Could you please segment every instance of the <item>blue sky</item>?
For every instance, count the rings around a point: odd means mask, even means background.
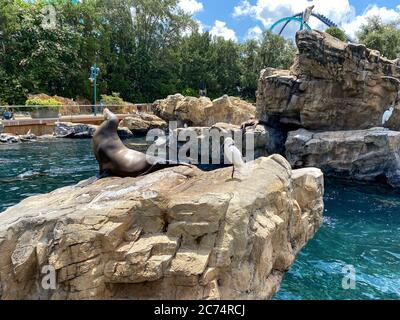
[[[193,14],[194,19],[198,20],[203,30],[207,30],[214,34],[238,41],[243,41],[249,38],[255,38],[273,22],[286,15],[290,15],[301,11],[309,5],[314,4],[316,12],[326,15],[343,28],[349,36],[355,37],[355,33],[366,20],[367,16],[380,15],[385,22],[392,21],[396,19],[400,19],[400,1],[398,0],[323,0],[280,0],[180,0],[183,9]],[[315,18],[315,21],[310,21],[311,27],[319,29],[325,29]],[[291,37],[298,26],[292,25],[284,36]]]

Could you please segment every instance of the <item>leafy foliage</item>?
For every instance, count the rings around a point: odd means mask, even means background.
[[[35,97],[27,100],[26,103],[27,106],[31,105],[32,106],[58,106],[63,105],[59,101],[53,98],[43,99],[44,98]]]
[[[123,105],[125,104],[124,100],[121,98],[119,93],[117,93],[113,92],[111,96],[109,95],[104,95],[106,94],[101,95],[101,101],[105,104],[111,106],[117,106]]]
[[[325,32],[338,39],[344,42],[347,42],[348,40],[348,39],[345,33],[342,29],[332,26],[334,27],[329,27],[329,28],[325,30]]]
[[[213,38],[208,32],[200,33],[194,20],[179,8],[177,0],[89,0],[77,2],[58,0],[51,1],[56,11],[56,28],[45,28],[42,23],[46,17],[45,7],[50,1],[0,0],[0,100],[12,104],[24,104],[28,94],[44,93],[72,98],[79,97],[91,98],[92,87],[88,80],[91,64],[96,63],[101,70],[98,80],[98,92],[117,98],[111,92],[121,92],[120,100],[139,102],[150,102],[177,92],[197,95],[200,86],[205,85],[209,96],[213,98],[226,94],[243,96],[254,101],[259,71],[265,67],[287,68],[291,65],[295,51],[293,43],[273,34],[266,32],[260,41],[250,40],[243,45],[220,38]]]
[[[362,25],[361,29],[358,33],[359,40],[369,48],[374,49],[380,51],[381,54],[390,59],[400,58],[400,32],[399,27],[400,23],[391,23],[387,24],[383,23],[381,18],[376,16],[377,17],[370,17],[366,24]]]

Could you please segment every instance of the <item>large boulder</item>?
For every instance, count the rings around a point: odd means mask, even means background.
[[[391,131],[383,128],[374,128],[367,130],[323,132],[312,132],[302,129],[289,133],[286,145],[286,157],[293,167],[317,167],[321,169],[325,175],[334,177],[364,181],[385,181],[394,187],[400,187],[400,132]]]
[[[175,167],[136,178],[108,178],[95,181],[90,180],[46,194],[29,198],[0,214],[0,299],[266,299],[271,298],[277,290],[284,274],[292,264],[297,253],[315,233],[322,223],[323,203],[323,175],[319,169],[292,170],[284,158],[275,155],[249,163],[238,172],[235,179],[230,179],[230,168],[207,172],[185,167]]]
[[[235,97],[230,97],[226,95],[213,101],[208,98],[203,97],[199,98],[191,97],[185,97],[179,94],[169,96],[165,99],[156,101],[153,108],[156,114],[163,119],[167,121],[178,121],[180,126],[186,124],[190,126],[211,126],[219,122],[225,122],[235,125],[239,125],[251,117],[255,115],[255,108],[252,104]]]
[[[97,126],[88,124],[84,124],[67,122],[57,122],[55,123],[54,132],[54,136],[61,138],[91,138],[97,128]]]
[[[248,120],[255,115],[256,109],[253,105],[241,99],[236,97],[232,97],[226,95],[213,101],[211,107],[205,109],[205,126],[211,126],[219,122],[224,122],[235,125],[240,125],[244,122]]]
[[[396,99],[399,91],[400,69],[398,60],[392,61],[381,56],[379,52],[367,48],[363,45],[342,42],[327,34],[319,31],[309,31],[305,30],[297,33],[296,40],[299,52],[290,71],[266,69],[261,72],[257,97],[257,117],[263,120],[286,126],[290,129],[302,127],[311,130],[354,130],[382,126],[382,115]],[[397,131],[400,127],[400,105],[397,105],[391,119],[385,126]]]
[[[8,133],[0,133],[0,143],[12,144],[17,143],[32,141],[37,140],[37,136],[29,132],[27,134],[23,135],[19,135]]]
[[[162,119],[155,115],[144,113],[135,113],[125,118],[122,122],[122,126],[127,128],[134,134],[138,135],[142,135],[146,134],[149,130],[156,129],[160,129],[165,131],[167,128],[167,123]]]
[[[58,138],[68,138],[79,139],[92,138],[96,129],[100,126],[96,125],[86,124],[66,122],[56,122],[54,128],[53,135]],[[118,133],[119,137],[124,139],[133,137],[133,133],[129,129],[125,127],[118,127]]]

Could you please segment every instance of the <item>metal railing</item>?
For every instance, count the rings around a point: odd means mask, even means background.
[[[96,116],[102,116],[104,108],[110,109],[113,113],[120,114],[132,114],[138,112],[153,113],[153,104],[137,104],[115,105],[68,105],[46,106],[16,105],[4,106],[0,106],[0,119],[3,118],[4,111],[11,111],[14,118],[38,118],[42,117],[49,118],[57,118],[67,116],[93,116],[96,108]]]

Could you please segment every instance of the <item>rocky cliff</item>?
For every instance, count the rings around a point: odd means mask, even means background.
[[[286,143],[286,156],[290,163],[295,167],[320,167],[326,175],[346,179],[352,179],[364,181],[372,181],[387,182],[394,187],[400,187],[400,132],[392,131],[388,129],[378,128],[374,128],[367,130],[356,130],[315,133],[302,129],[290,133]]]
[[[395,130],[400,130],[400,60],[391,61],[381,56],[379,52],[367,48],[363,45],[342,42],[323,32],[303,30],[296,34],[296,41],[299,52],[290,70],[279,70],[268,68],[261,72],[257,97],[257,117],[270,125],[287,132],[288,136],[285,146],[287,159],[295,167],[319,167],[327,176],[366,181],[384,181],[395,187],[400,187],[400,154],[399,133]],[[384,114],[390,119],[384,123],[386,129],[381,126]],[[391,106],[395,107],[391,115],[388,111]]]
[[[400,61],[390,61],[381,56],[379,52],[367,48],[363,45],[342,42],[324,32],[305,30],[297,33],[296,41],[299,52],[290,71],[267,69],[262,71],[259,83],[257,102],[257,116],[261,119],[280,124],[292,128],[304,128],[310,130],[355,130],[381,126],[383,113],[396,101],[396,108],[392,117],[386,125],[389,129],[400,130],[400,106],[397,102],[398,98],[400,74]]]
[[[274,295],[286,270],[291,266],[297,253],[314,234],[322,223],[323,203],[323,176],[319,169],[292,170],[284,157],[275,155],[268,158],[261,158],[248,164],[235,174],[235,179],[230,179],[230,168],[209,172],[183,167],[172,168],[137,178],[109,178],[97,181],[86,181],[74,186],[59,189],[49,194],[32,197],[0,214],[0,299],[7,299],[185,299],[267,299]],[[43,284],[50,284],[53,272],[57,283],[53,288]]]

